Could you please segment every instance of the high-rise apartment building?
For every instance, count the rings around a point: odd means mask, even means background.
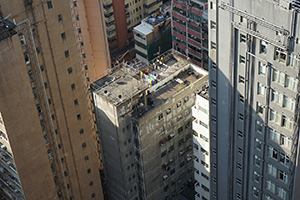
[[[210,199],[210,189],[209,191],[210,185],[210,145],[209,122],[209,100],[208,87],[204,88],[198,93],[196,95],[195,105],[192,108],[192,115],[194,118],[192,125],[194,132],[193,138],[194,146],[194,166],[195,170],[194,174],[195,180],[195,200]]]
[[[180,193],[188,187],[193,188],[194,179],[193,152],[193,137],[191,109],[194,105],[196,95],[202,88],[206,88],[208,83],[208,72],[188,62],[183,56],[176,52],[172,53],[167,52],[152,61],[150,66],[132,63],[128,65],[120,66],[120,69],[94,83],[95,90],[93,94],[96,109],[97,123],[100,128],[100,140],[109,199],[180,199]]]
[[[172,48],[171,25],[171,3],[161,6],[159,11],[151,16],[147,17],[142,20],[140,25],[134,27],[134,38],[135,44],[136,58],[144,63],[148,63],[154,58],[168,50]]]
[[[25,200],[23,193],[21,185],[15,165],[10,145],[9,143],[1,113],[0,114],[0,186],[1,184],[0,191],[0,199],[6,200],[15,199]]]
[[[216,149],[216,154],[211,153],[211,166],[210,170],[211,179],[215,179],[215,183],[211,182],[210,186],[211,194],[211,199],[281,199],[288,200],[300,198],[299,185],[299,114],[299,57],[300,49],[299,40],[300,36],[299,27],[299,1],[282,0],[270,1],[250,0],[238,1],[231,0],[217,1],[209,1],[209,31],[210,79],[209,95],[210,101],[210,115],[211,149]]]
[[[104,75],[110,64],[106,34],[102,29],[104,25],[101,15],[102,4],[95,0],[79,1],[66,1],[54,0],[50,1],[28,0],[4,0],[0,2],[3,15],[8,19],[0,18],[0,80],[0,108],[23,191],[26,199],[103,199],[99,170],[102,166],[100,160],[98,139],[94,122],[93,105],[90,99],[91,95],[89,89],[90,80]]]
[[[188,1],[182,0],[172,0],[172,25],[173,47],[174,49],[184,54],[190,58],[191,62],[207,70],[208,70],[208,31],[207,27],[208,11],[207,0],[192,0]]]
[[[127,52],[126,51],[134,48],[133,33],[133,27],[139,24],[142,19],[147,16],[151,14],[156,12],[162,4],[162,0],[127,0],[123,1],[115,0],[102,0],[106,25],[107,34],[112,60],[123,54]],[[129,50],[127,54],[131,54]],[[129,56],[131,57],[135,55]]]

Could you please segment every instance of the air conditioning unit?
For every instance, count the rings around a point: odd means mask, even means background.
[[[188,18],[186,18],[186,21],[189,22],[191,20]]]

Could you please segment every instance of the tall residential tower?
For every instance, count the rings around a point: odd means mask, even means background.
[[[26,199],[103,199],[99,170],[102,166],[100,160],[98,139],[94,122],[93,106],[90,99],[89,82],[92,78],[104,76],[110,66],[110,62],[106,34],[103,30],[104,21],[102,21],[101,10],[102,4],[95,0],[77,1],[66,1],[54,0],[50,1],[32,0],[3,0],[1,2],[0,31],[0,107],[23,191]]]
[[[210,100],[210,119],[211,149],[216,149],[215,153],[211,153],[211,179],[216,180],[210,183],[211,199],[300,199],[299,189],[300,177],[298,164],[299,160],[299,80],[300,27],[299,18],[299,1],[283,0],[211,0],[209,4],[209,32],[210,82],[209,96]]]

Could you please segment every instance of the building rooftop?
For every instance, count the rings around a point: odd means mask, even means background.
[[[199,95],[207,100],[209,100],[209,86],[204,87],[206,88],[202,88],[202,90],[197,94]]]
[[[139,116],[143,116],[148,111],[160,105],[177,93],[208,73],[208,72],[192,64],[184,58],[184,56],[174,50],[170,50],[149,62],[152,64],[149,66],[138,63],[121,63],[115,71],[108,75],[98,80],[92,84],[95,93],[116,106],[145,91],[147,95],[146,99],[147,105],[144,105],[145,100],[140,99],[138,105],[135,110],[134,115]]]
[[[150,15],[150,16],[143,19],[142,21],[143,21],[153,26],[156,26],[161,23],[165,21],[171,17],[171,2],[163,4],[160,8],[160,10],[155,13]]]

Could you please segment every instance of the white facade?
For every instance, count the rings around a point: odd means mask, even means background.
[[[194,167],[196,170],[194,175],[195,177],[195,192],[196,190],[195,200],[206,199],[210,199],[209,189],[210,185],[210,154],[209,149],[210,151],[210,145],[209,140],[210,142],[209,131],[209,106],[208,93],[207,88],[196,95],[196,100],[195,105],[192,109],[192,114],[195,119],[193,122],[193,129],[195,132],[193,137],[194,147],[194,157],[195,155],[194,163]]]

